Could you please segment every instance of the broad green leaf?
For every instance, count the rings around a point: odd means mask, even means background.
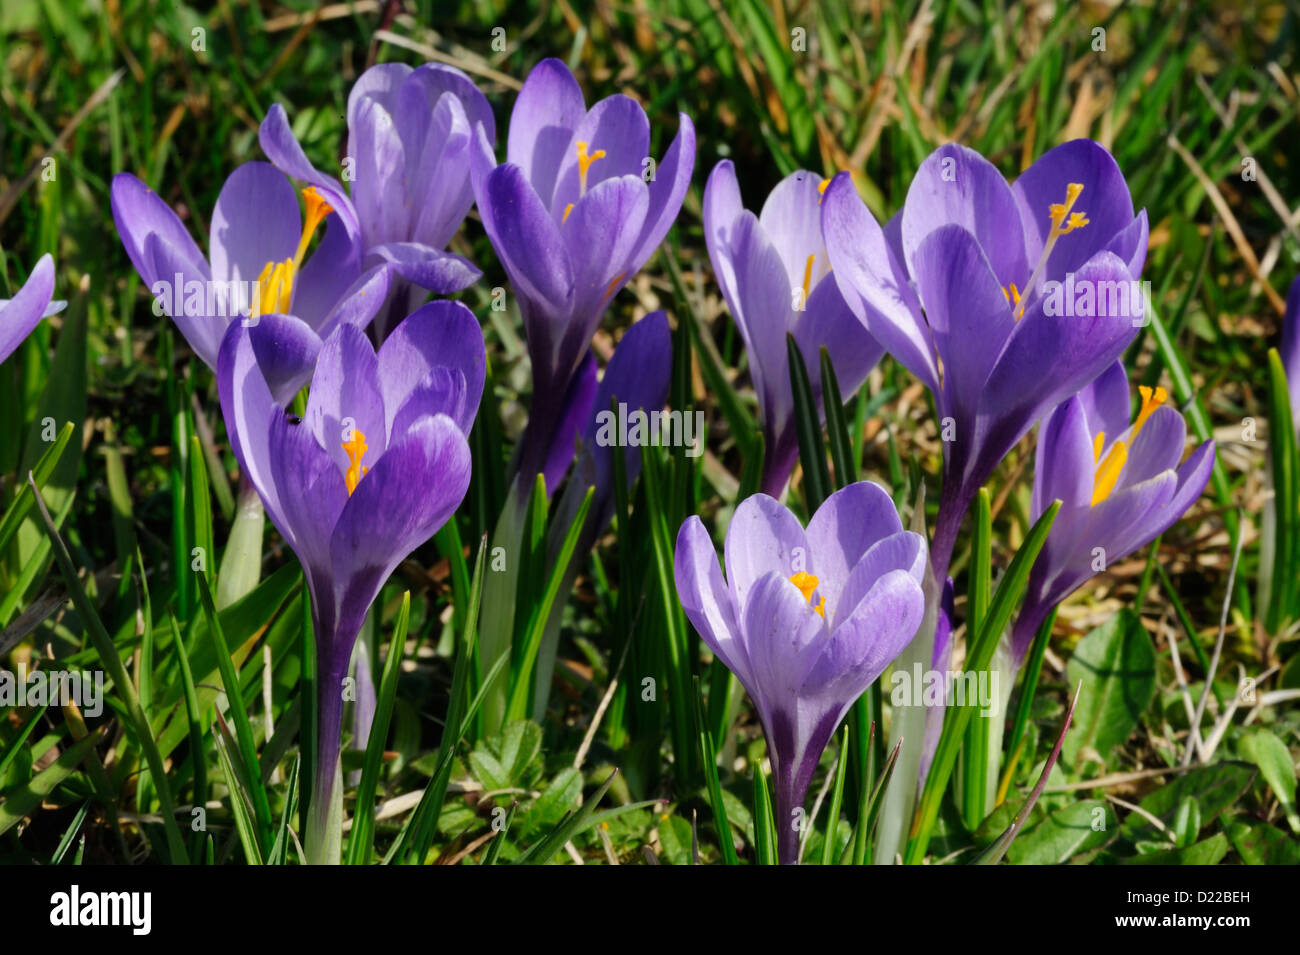
[[[1093,752],[1104,761],[1112,750],[1126,740],[1151,702],[1155,689],[1155,649],[1140,619],[1126,608],[1085,636],[1079,643],[1067,668],[1067,679],[1072,684],[1082,681],[1082,690],[1077,709],[1075,730],[1066,737],[1063,753],[1067,765],[1078,766],[1081,759],[1091,759]]]
[[[1118,830],[1117,821],[1110,806],[1102,800],[1082,800],[1051,813],[1011,845],[1007,858],[1012,864],[1047,865],[1063,864],[1079,853],[1102,846],[1114,838]]]
[[[1214,865],[1221,861],[1228,851],[1228,838],[1222,833],[1217,833],[1208,839],[1185,848],[1140,855],[1120,860],[1120,865],[1172,865],[1199,866]]]
[[[1193,770],[1149,794],[1139,804],[1142,809],[1160,819],[1166,827],[1172,828],[1179,806],[1185,796],[1193,796],[1200,806],[1202,827],[1210,825],[1224,809],[1232,805],[1251,784],[1257,772],[1255,767],[1247,763],[1232,761],[1225,761]],[[1125,838],[1135,842],[1141,839],[1158,839],[1166,837],[1140,813],[1132,812],[1125,818],[1122,828]]]
[[[1259,729],[1243,738],[1238,745],[1238,750],[1243,757],[1256,765],[1281,805],[1293,832],[1300,833],[1300,819],[1296,812],[1296,768],[1287,746],[1268,729]]]

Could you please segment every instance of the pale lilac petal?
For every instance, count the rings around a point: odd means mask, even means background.
[[[283,407],[288,407],[299,390],[310,382],[322,343],[320,337],[304,322],[293,316],[270,314],[261,316],[249,328],[249,337],[259,369],[269,389],[273,401]]]
[[[920,315],[919,303],[909,285],[901,263],[896,261],[880,227],[858,195],[849,174],[839,173],[825,191],[822,202],[822,227],[833,275],[847,303],[880,344],[933,392],[937,392],[939,375],[929,331]]]
[[[574,76],[559,59],[546,59],[537,64],[528,75],[512,110],[508,134],[507,161],[521,168],[544,207],[550,210],[561,163],[570,155],[574,131],[585,115],[583,95]]]
[[[241,292],[234,292],[230,295],[218,295],[216,286],[205,271],[192,271],[193,263],[181,254],[158,233],[150,233],[145,240],[144,259],[147,269],[156,276],[152,290],[198,357],[211,368],[215,367],[223,335],[232,318],[239,312],[247,296]],[[179,310],[174,307],[178,298],[181,305]]]
[[[1093,445],[1093,439],[1080,397],[1076,396],[1059,406],[1041,425],[1037,444],[1031,515],[1035,521],[1053,501],[1059,499],[1068,510],[1088,506],[1093,495],[1096,464]]]
[[[579,320],[590,319],[601,314],[605,304],[629,278],[627,263],[648,208],[648,189],[638,177],[625,176],[617,179],[608,179],[595,186],[575,206],[560,227],[574,271],[574,296],[573,313]]]
[[[464,432],[468,433],[481,398],[485,380],[486,358],[482,333],[474,314],[462,303],[443,300],[427,303],[399,323],[380,348],[377,356],[378,380],[384,407],[386,433],[392,434],[396,414],[412,392],[424,382],[434,368],[445,367],[459,373],[465,382],[467,412],[465,417],[456,419]]]
[[[803,529],[791,513],[776,500],[765,494],[756,494],[741,502],[736,508],[726,534],[724,553],[727,580],[732,592],[735,606],[742,608],[746,606],[750,590],[758,579],[769,573],[775,573],[787,578],[801,571],[815,573],[814,565],[815,557],[811,552]]]
[[[879,541],[894,536],[903,530],[895,505],[887,492],[877,484],[860,480],[835,492],[823,502],[807,525],[807,544],[813,556],[808,571],[818,577],[820,593],[826,597],[828,607],[837,607],[850,573],[870,548]]]
[[[231,446],[244,476],[257,490],[270,517],[282,532],[286,525],[272,471],[272,455],[269,444],[271,416],[284,413],[273,401],[270,390],[260,370],[248,329],[236,322],[230,325],[222,341],[216,371],[221,408]]]
[[[970,233],[989,258],[998,285],[1004,287],[1025,281],[1032,267],[1026,264],[1026,253],[1019,227],[1019,216],[1011,188],[998,170],[975,150],[956,144],[947,144],[934,151],[921,164],[909,188],[902,214],[902,244],[908,270],[914,277],[919,274],[916,256],[927,236],[946,225],[958,225]]]
[[[567,205],[578,202],[582,196],[576,143],[586,142],[589,156],[603,150],[607,155],[590,163],[586,183],[587,191],[606,179],[627,176],[641,178],[647,167],[649,139],[649,123],[644,111],[636,101],[619,93],[597,102],[575,127],[571,147],[561,160],[550,210],[556,221],[560,220]]]
[[[4,362],[28,336],[45,315],[53,293],[55,274],[53,260],[49,254],[45,254],[39,260],[24,284],[11,300],[0,302],[0,363]]]
[[[676,586],[686,615],[715,656],[747,686],[753,686],[748,657],[737,621],[737,612],[730,590],[723,578],[713,543],[699,517],[692,515],[683,524],[677,537],[674,566]]]
[[[323,338],[328,337],[339,325],[346,324],[362,329],[367,327],[384,303],[391,284],[390,270],[384,266],[376,266],[361,274],[352,285],[343,291],[330,311],[320,322],[316,332]]]
[[[404,176],[406,161],[403,146],[392,117],[377,100],[367,98],[360,101],[350,122],[350,151],[356,162],[356,178],[352,183],[353,197],[360,223],[365,246],[369,247],[383,242],[402,241],[408,237],[411,209]]]
[[[296,193],[283,174],[268,162],[248,162],[236,168],[223,185],[212,214],[210,232],[210,259],[213,278],[220,281],[256,281],[266,264],[282,262],[293,258],[299,242],[302,222]]]
[[[663,240],[676,218],[691,181],[696,151],[696,137],[693,123],[686,114],[680,112],[678,132],[656,168],[654,177],[649,184],[649,208],[630,262],[630,270],[639,270]]]
[[[157,234],[175,249],[175,256],[187,264],[186,271],[197,272],[206,267],[206,259],[175,212],[152,190],[136,177],[128,173],[118,173],[113,178],[110,190],[110,204],[116,230],[137,272],[149,288],[161,277],[152,273],[145,256],[145,241],[150,234]],[[169,281],[172,276],[162,276]]]
[[[482,273],[475,265],[459,255],[430,246],[413,242],[388,242],[369,246],[367,255],[377,257],[388,263],[402,277],[438,295],[447,295],[463,290],[478,281]]]
[[[363,332],[351,325],[339,325],[325,342],[319,354],[304,417],[303,427],[309,430],[335,463],[341,476],[352,463],[342,445],[353,437],[353,429],[361,431],[368,449],[361,461],[362,467],[369,467],[383,455],[387,440],[384,400],[381,395],[378,360],[368,339]]]

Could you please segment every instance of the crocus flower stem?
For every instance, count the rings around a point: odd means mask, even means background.
[[[337,865],[341,862],[342,818],[341,736],[343,709],[343,699],[339,689],[347,671],[348,657],[330,659],[317,656],[324,668],[318,677],[316,761],[310,809],[304,843],[307,863],[311,865]],[[318,646],[321,645],[319,624],[315,622]]]

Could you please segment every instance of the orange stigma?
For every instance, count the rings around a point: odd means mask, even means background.
[[[811,604],[815,593],[819,585],[819,578],[806,572],[801,571],[789,577],[790,582],[794,584]],[[825,614],[825,598],[823,595],[818,603],[814,605],[814,610],[824,618]]]
[[[350,463],[345,473],[345,482],[349,496],[354,492],[359,482],[369,469],[360,463],[368,449],[365,436],[360,429],[353,427],[351,438],[342,444],[343,450],[347,453]]]
[[[588,142],[578,141],[576,145],[580,187],[580,196],[585,196],[587,189],[587,179],[590,166],[597,160],[603,158],[607,155],[605,150],[597,150],[592,153],[588,153]]]

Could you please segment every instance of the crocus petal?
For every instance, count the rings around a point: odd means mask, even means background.
[[[755,580],[743,605],[743,632],[754,685],[746,687],[770,722],[767,727],[779,736],[781,722],[789,727],[796,739],[798,722],[795,705],[805,680],[823,651],[827,635],[825,623],[799,589],[780,572],[768,572]],[[779,740],[772,740],[773,748],[782,753],[788,753],[792,747]],[[784,720],[772,718],[779,713],[785,716]]]
[[[649,183],[649,208],[629,264],[629,271],[638,271],[663,240],[676,218],[691,180],[696,152],[696,136],[693,123],[685,113],[679,113],[679,130],[656,169],[654,178]]]
[[[979,436],[981,459],[970,469],[977,473],[997,463],[1043,411],[1084,386],[1120,356],[1137,332],[1132,319],[1123,313],[1068,317],[1047,315],[1043,308],[1045,299],[1040,299],[1017,324],[991,373],[980,404],[982,432]],[[1076,273],[1076,284],[1128,281],[1127,267],[1114,255],[1103,252]],[[1025,368],[1035,368],[1033,379],[1026,379]]]
[[[822,252],[820,193],[818,189],[820,178],[804,169],[783,178],[767,197],[759,215],[760,225],[777,250],[785,267],[790,287],[797,288],[802,285],[808,256],[814,255],[813,271],[810,276],[810,286],[825,274],[828,265]]]
[[[1287,379],[1291,400],[1293,421],[1300,424],[1300,275],[1293,281],[1288,293],[1282,326],[1281,342],[1279,352]]]
[[[904,571],[919,587],[923,585],[928,557],[925,539],[919,534],[909,531],[901,531],[873,543],[852,568],[840,591],[833,602],[828,597],[826,606],[828,627],[833,631],[853,615],[863,600],[867,598],[880,579],[894,571]]]
[[[212,274],[216,280],[255,282],[266,264],[291,259],[296,252],[301,232],[301,217],[296,194],[284,174],[268,163],[254,161],[238,166],[225,181],[212,213],[210,232],[210,259]]]
[[[469,149],[472,131],[462,104],[453,94],[445,93],[436,100],[436,104],[414,114],[428,117],[428,127],[420,141],[421,146],[404,138],[408,167],[409,192],[415,200],[410,232],[411,239],[436,248],[444,248],[457,230],[473,202],[473,195],[469,175]],[[418,102],[427,100],[425,92],[419,91],[413,73],[412,80],[403,86],[403,96],[408,98],[407,89],[417,89],[414,97]],[[399,114],[399,124],[409,111],[404,109]]]
[[[561,410],[553,430],[550,444],[542,471],[548,496],[559,485],[574,458],[577,437],[584,424],[590,417],[597,388],[597,364],[589,349],[579,364],[569,384]]]
[[[629,277],[626,264],[643,223],[649,200],[646,184],[634,175],[604,180],[590,190],[576,205],[561,227],[574,275],[574,295],[573,314],[581,321],[589,321],[599,316],[607,302]]]
[[[733,303],[739,299],[739,293],[732,262],[733,230],[735,222],[744,209],[732,160],[724,160],[717,163],[709,175],[704,191],[702,215],[707,250],[719,285],[734,314],[735,310]]]
[[[920,585],[908,571],[899,569],[888,572],[878,579],[843,622],[838,623],[801,689],[805,694],[823,693],[837,699],[855,700],[911,642],[921,622],[924,610],[924,595]]]
[[[902,214],[902,244],[908,270],[914,276],[919,274],[916,256],[927,236],[948,224],[961,226],[970,233],[988,256],[998,285],[1007,288],[1012,282],[1023,282],[1029,273],[1016,203],[1011,188],[998,170],[975,150],[956,144],[947,144],[935,150],[921,164],[909,188]]]
[[[793,334],[803,355],[813,382],[815,395],[821,400],[820,348],[826,347],[830,354],[841,397],[846,401],[855,394],[884,353],[883,349],[852,312],[833,279],[825,277],[813,288],[804,310],[796,314]],[[788,384],[787,374],[780,377]]]
[[[725,538],[724,555],[727,579],[737,608],[746,607],[750,590],[759,578],[771,572],[787,578],[801,571],[816,573],[804,531],[792,514],[775,499],[765,494],[755,494],[741,502],[736,508]]]
[[[322,343],[320,337],[304,322],[293,316],[269,314],[258,317],[256,323],[249,326],[249,338],[262,376],[270,390],[272,400],[283,407],[288,407],[299,390],[310,381]]]
[[[390,429],[388,440],[390,445],[399,439],[422,418],[443,415],[459,423],[468,419],[472,422],[475,409],[468,406],[466,381],[463,374],[457,370],[439,366],[430,370],[423,382],[411,391],[397,411]]]
[[[787,411],[782,398],[789,400],[788,380],[784,389],[778,385],[787,375],[787,354],[786,335],[794,320],[793,293],[778,251],[769,240],[753,213],[744,210],[733,224],[731,232],[731,258],[738,298],[728,302],[745,341],[749,358],[751,379],[758,394],[764,422],[779,422]]]
[[[368,255],[377,256],[391,265],[392,269],[404,278],[439,295],[453,294],[466,288],[478,281],[482,273],[475,265],[459,255],[434,247],[413,242],[388,242],[370,246],[367,250]]]
[[[634,323],[620,339],[597,388],[583,442],[594,458],[597,501],[593,501],[593,509],[602,528],[609,520],[611,505],[614,443],[598,441],[600,422],[608,418],[615,400],[629,409],[651,411],[661,409],[666,401],[671,376],[672,346],[666,313],[657,310]],[[635,481],[640,469],[641,459],[637,448],[623,448],[628,486]],[[683,419],[692,412],[682,409]],[[697,435],[696,440],[703,443],[703,435]]]
[[[919,306],[899,263],[894,258],[879,225],[863,203],[847,173],[839,173],[825,191],[821,205],[823,233],[834,277],[847,303],[880,344],[933,392],[938,392],[938,371],[928,329],[921,320]]]
[[[355,282],[338,296],[336,303],[320,322],[317,332],[322,338],[327,337],[340,325],[347,324],[363,329],[370,323],[383,305],[392,281],[389,269],[384,266],[375,266],[360,275]]]
[[[175,212],[138,178],[128,173],[118,173],[113,178],[110,191],[110,204],[116,229],[132,263],[147,286],[151,287],[160,276],[152,274],[145,257],[145,241],[150,234],[156,233],[176,250],[176,256],[187,264],[187,271],[200,271],[199,263],[206,263],[204,256]],[[160,277],[172,280],[170,275]]]
[[[1142,482],[1163,471],[1175,469],[1182,457],[1186,442],[1186,428],[1183,417],[1175,408],[1163,406],[1156,409],[1145,422],[1137,435],[1128,446],[1127,461],[1119,476],[1119,486],[1123,487]]]
[[[1149,241],[1149,229],[1147,212],[1142,208],[1130,224],[1123,229],[1105,246],[1106,250],[1114,253],[1127,263],[1131,275],[1135,278],[1140,276],[1144,265]]]
[[[574,76],[559,59],[544,59],[528,75],[512,110],[508,134],[507,161],[521,168],[545,208],[550,208],[561,163],[570,155],[574,131],[585,115],[583,94]]]
[[[459,372],[465,381],[467,417],[455,419],[467,435],[483,391],[486,361],[482,332],[473,313],[463,303],[441,300],[426,304],[399,323],[380,348],[377,356],[379,387],[383,397],[386,432],[391,434],[396,413],[414,390],[423,383],[434,368],[443,367]]]
[[[53,260],[49,254],[45,254],[39,260],[26,281],[12,300],[0,304],[0,363],[4,362],[26,338],[43,318],[52,296],[55,278]]]
[[[349,93],[346,113],[349,130],[355,130],[361,113],[374,104],[390,115],[398,111],[398,91],[413,72],[413,67],[398,62],[374,65],[363,72],[353,85]],[[357,155],[349,142],[349,154]]]
[[[281,408],[273,405],[269,417],[268,446],[271,460],[269,469],[283,514],[271,516],[277,528],[293,548],[309,577],[327,578],[331,567],[330,536],[348,498],[342,471],[320,445],[305,423],[289,417]]]
[[[1097,253],[1106,248],[1113,238],[1132,223],[1134,216],[1132,201],[1127,184],[1113,156],[1101,145],[1089,139],[1077,139],[1058,146],[1045,153],[1018,178],[1012,188],[1020,212],[1028,261],[1033,264],[1038,261],[1051,228],[1050,206],[1065,201],[1068,183],[1078,183],[1084,187],[1072,211],[1086,212],[1090,224],[1060,237],[1052,252],[1043,275],[1044,280],[1060,280],[1067,272],[1076,272]]]
[[[912,252],[910,266],[943,366],[940,405],[941,412],[955,414],[960,425],[972,418],[989,375],[1016,323],[1001,285],[975,236],[961,225],[941,225],[929,232]]]
[[[269,444],[271,416],[283,413],[274,403],[268,386],[259,367],[250,336],[251,330],[234,321],[227,329],[221,344],[216,370],[221,408],[230,442],[243,474],[257,490],[269,515],[279,529],[285,526],[277,488],[272,473],[272,456]]]
[[[360,222],[365,245],[369,246],[395,238],[405,238],[408,234],[411,209],[405,182],[406,160],[403,145],[391,115],[377,99],[365,98],[359,101],[354,113],[350,107],[350,151],[356,162],[356,176],[352,184],[354,202]]]
[[[1105,370],[1090,384],[1079,392],[1079,396],[1091,436],[1103,431],[1107,436],[1107,445],[1128,429],[1130,421],[1130,391],[1126,369],[1121,359],[1117,360]]]
[[[349,293],[350,286],[354,288],[360,272],[361,259],[359,247],[353,233],[349,232],[346,222],[338,215],[327,216],[324,237],[303,265],[301,272],[293,281],[292,312],[323,335],[329,334],[328,317]]]
[[[533,317],[568,315],[573,297],[573,276],[563,240],[556,224],[529,183],[520,167],[507,163],[493,169],[475,186],[476,200],[486,230],[518,294],[531,302],[542,314]]]
[[[683,524],[677,537],[675,552],[674,573],[678,593],[687,617],[716,657],[747,686],[753,686],[748,657],[737,621],[737,613],[730,590],[723,578],[713,543],[699,517],[692,515]]]
[[[1088,507],[1093,494],[1096,465],[1092,436],[1081,398],[1077,395],[1056,408],[1042,424],[1036,450],[1035,473],[1031,511],[1035,521],[1053,501],[1059,499],[1066,509]]]
[[[445,415],[421,419],[379,458],[344,504],[330,541],[335,576],[339,579],[353,577],[376,581],[370,599],[399,562],[444,525],[462,501],[470,480],[471,456],[466,440],[458,425]]]
[[[606,155],[590,163],[586,183],[588,191],[606,179],[627,176],[640,178],[646,169],[649,140],[649,124],[645,112],[636,101],[622,94],[615,94],[597,102],[575,127],[572,146],[562,158],[557,175],[555,192],[550,204],[551,215],[558,221],[569,203],[578,203],[582,197],[577,150],[577,142],[586,142],[589,156],[603,150]]]
[[[357,246],[360,240],[360,228],[355,208],[347,192],[337,180],[320,172],[307,158],[290,125],[284,107],[277,103],[271,106],[258,131],[260,145],[270,161],[287,176],[314,186],[318,189],[340,219],[352,245]]]
[[[146,267],[156,278],[152,289],[195,353],[210,367],[215,367],[222,337],[229,322],[247,304],[242,301],[243,293],[235,292],[218,300],[217,288],[209,279],[205,264],[203,271],[192,271],[193,263],[181,254],[158,233],[150,233],[145,240],[144,252]],[[180,300],[181,308],[175,309],[176,298]],[[210,314],[208,307],[210,296],[213,307]]]
[[[840,605],[841,595],[850,573],[870,548],[879,541],[900,533],[903,528],[893,501],[883,488],[871,482],[861,481],[846,486],[830,495],[808,521],[807,542],[815,563],[807,569],[819,578],[819,591],[832,610]]]
[[[352,439],[354,430],[360,430],[368,449],[360,464],[366,468],[384,455],[387,437],[384,399],[381,395],[378,362],[370,342],[363,332],[351,325],[339,325],[325,342],[319,354],[304,417],[304,425],[335,462],[341,476],[352,463],[342,444]]]

